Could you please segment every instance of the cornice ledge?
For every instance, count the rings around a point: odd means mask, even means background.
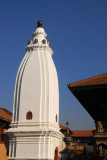
[[[47,51],[49,51],[52,55],[53,51],[48,45],[27,45],[29,46],[25,47],[26,52],[27,51],[40,50],[47,49]]]
[[[17,130],[14,130],[11,132],[12,131],[8,132],[8,135],[11,137],[30,137],[28,136],[32,137],[30,136],[35,137],[39,137],[37,138],[41,137],[45,137],[43,136],[50,137],[57,137],[59,140],[59,136],[61,138],[62,137],[62,133],[59,131],[52,131],[54,130],[46,131],[31,131],[33,130],[29,131],[20,131],[16,129]]]
[[[47,127],[45,128],[50,127],[48,128],[52,127],[51,128],[59,129],[59,125],[57,124],[52,123],[48,122],[20,122],[16,123],[11,123],[10,127],[11,125],[11,128],[26,127]]]
[[[52,160],[54,159],[42,158],[21,158],[17,157],[19,158],[15,157],[16,158],[12,157],[13,158],[9,157],[8,156],[8,160]]]

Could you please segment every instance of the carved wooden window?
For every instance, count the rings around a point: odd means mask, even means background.
[[[26,115],[26,119],[31,120],[33,116],[32,112],[30,111],[28,111]]]

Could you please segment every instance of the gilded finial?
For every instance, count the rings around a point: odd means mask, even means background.
[[[37,27],[42,27],[42,21],[40,20],[38,20],[37,25]]]

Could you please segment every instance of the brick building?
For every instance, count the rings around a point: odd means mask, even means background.
[[[5,133],[6,131],[9,127],[9,125],[12,119],[12,113],[5,109],[1,108],[0,109],[0,160],[7,160],[9,148],[9,138],[8,137]]]

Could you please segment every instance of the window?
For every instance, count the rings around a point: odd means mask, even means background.
[[[31,111],[28,111],[26,115],[26,119],[29,120],[31,120],[33,116]]]
[[[34,42],[34,44],[38,43],[38,39],[35,39]]]
[[[57,121],[57,113],[56,115],[56,123]]]
[[[44,38],[42,41],[43,44],[46,44],[46,40]]]

